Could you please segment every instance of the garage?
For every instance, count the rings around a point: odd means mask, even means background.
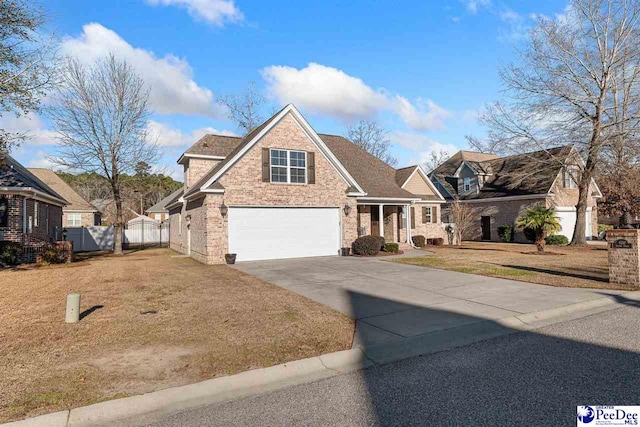
[[[557,216],[562,227],[562,230],[557,234],[566,236],[570,240],[572,239],[576,221],[576,211],[575,207],[555,207],[556,216]],[[587,208],[585,234],[587,238],[592,238],[591,227],[591,208]]]
[[[310,208],[298,207],[277,208],[273,207],[230,207],[228,213],[229,253],[237,253],[237,261],[245,261],[338,255],[341,241],[340,209],[333,207],[314,207]]]

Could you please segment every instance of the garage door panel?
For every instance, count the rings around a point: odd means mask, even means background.
[[[337,255],[340,245],[340,238],[339,209],[335,208],[249,208],[231,207],[229,211],[229,252],[237,254],[237,260],[242,261]]]
[[[566,236],[571,241],[575,227],[576,221],[576,213],[575,208],[569,207],[557,207],[555,213],[559,220],[562,230],[558,234]],[[587,238],[591,238],[591,208],[588,208],[586,214],[586,219],[585,234]]]

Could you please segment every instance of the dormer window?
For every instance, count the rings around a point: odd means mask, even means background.
[[[464,177],[463,181],[464,189],[465,192],[469,192],[470,190],[471,178],[469,177]]]

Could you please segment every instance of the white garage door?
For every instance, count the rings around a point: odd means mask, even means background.
[[[576,212],[574,207],[557,207],[555,210],[555,214],[559,219],[562,229],[558,234],[566,236],[570,240],[572,239],[576,221]],[[591,238],[591,208],[588,208],[586,214],[586,221],[585,234],[587,238]]]
[[[338,255],[340,244],[340,217],[338,208],[253,208],[231,207],[228,213],[229,252],[237,254],[237,261],[276,259],[333,255]]]

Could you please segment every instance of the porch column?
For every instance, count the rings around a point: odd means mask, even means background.
[[[379,204],[379,235],[382,237],[384,237],[384,217],[383,204]]]
[[[406,211],[406,215],[405,213],[406,219],[406,232],[407,242],[408,244],[412,245],[411,234],[411,212],[410,205],[405,205],[404,208]]]

